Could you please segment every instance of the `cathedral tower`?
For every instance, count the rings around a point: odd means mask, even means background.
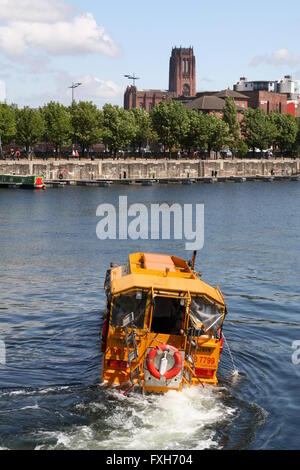
[[[173,48],[170,60],[169,81],[169,91],[176,93],[177,96],[196,96],[196,61],[192,47],[188,48],[177,48]]]

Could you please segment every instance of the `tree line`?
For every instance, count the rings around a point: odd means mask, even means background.
[[[115,155],[121,150],[141,151],[148,144],[162,148],[164,152],[183,151],[190,154],[196,150],[220,152],[225,147],[241,157],[247,155],[249,151],[263,150],[272,147],[282,152],[298,153],[300,149],[300,121],[289,115],[283,115],[275,111],[267,115],[261,109],[245,109],[242,122],[239,122],[235,101],[227,97],[222,118],[213,114],[205,114],[185,107],[180,103],[175,101],[159,103],[149,114],[142,108],[127,111],[120,107],[106,104],[101,111],[91,102],[74,103],[68,107],[56,102],[51,102],[39,109],[25,107],[21,109],[14,105],[0,104],[0,136],[2,145],[16,144],[24,147],[27,154],[38,141],[53,145],[59,157],[62,148],[68,147],[73,143],[80,145],[82,154],[96,143],[103,143],[111,154]]]

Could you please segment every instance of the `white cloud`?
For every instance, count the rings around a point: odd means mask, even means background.
[[[6,56],[5,65],[0,67],[1,78],[5,78],[4,71],[17,80],[21,88],[26,89],[20,96],[12,95],[12,100],[22,104],[39,105],[53,99],[68,104],[71,99],[71,92],[68,88],[72,82],[76,79],[82,82],[83,86],[76,90],[76,99],[95,101],[100,107],[105,101],[120,102],[124,91],[119,85],[110,80],[103,80],[88,73],[81,78],[70,75],[68,71],[60,70],[52,67],[53,58],[59,56],[68,56],[79,57],[89,54],[104,54],[114,58],[121,53],[121,49],[106,30],[99,24],[91,13],[79,13],[78,10],[68,4],[68,0],[0,0],[0,53]],[[81,70],[73,59],[72,70]],[[55,76],[57,80],[57,86],[50,90],[49,83],[55,83]],[[22,86],[18,81],[22,76]],[[27,79],[28,87],[23,85]],[[43,79],[49,80],[43,85]]]
[[[254,66],[258,66],[264,64],[276,66],[287,66],[291,67],[296,66],[300,64],[300,55],[295,54],[290,52],[287,48],[282,48],[277,50],[276,50],[270,54],[260,55],[254,57],[251,62],[250,65]]]
[[[72,12],[73,8],[65,3],[64,0],[0,0],[0,19],[10,22],[15,21],[27,21],[31,23],[38,22],[43,22],[48,23],[55,22],[66,19]]]
[[[89,75],[85,75],[85,76],[78,80],[82,83],[82,87],[80,88],[79,97],[81,96],[93,99],[97,98],[101,98],[110,99],[118,97],[122,95],[124,91],[122,87],[110,80],[101,80],[100,78]]]
[[[27,94],[24,96],[15,97],[13,101],[18,103],[20,105],[41,106],[52,100],[60,102],[66,105],[71,104],[71,91],[69,88],[73,81],[83,83],[80,87],[75,89],[75,97],[76,101],[93,101],[97,106],[102,107],[106,102],[110,102],[114,104],[122,104],[124,90],[121,86],[110,80],[103,80],[97,77],[91,75],[79,76],[74,77],[67,72],[62,71],[57,73],[56,80],[56,87],[50,91],[48,87],[43,91],[32,94]]]
[[[0,50],[9,57],[20,56],[27,52],[38,50],[54,56],[61,55],[79,55],[91,53],[108,55],[114,57],[120,54],[120,48],[101,25],[100,27],[91,13],[83,14],[68,18],[69,8],[62,0],[21,0],[12,0],[15,7],[15,12],[7,7],[11,0],[0,0],[0,18],[6,19],[6,24],[0,26]],[[27,5],[28,9],[26,13],[23,3]],[[40,2],[45,10],[39,6]]]

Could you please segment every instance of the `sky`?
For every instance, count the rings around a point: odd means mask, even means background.
[[[140,78],[137,86],[142,89],[155,88],[168,89],[169,58],[173,46],[194,47],[197,67],[197,91],[219,90],[231,87],[242,75],[251,80],[275,80],[292,73],[294,79],[300,79],[300,0],[251,0],[247,2],[232,0],[109,0],[0,0],[0,101],[6,96],[7,103],[37,107],[54,99],[68,105],[71,101],[71,91],[68,87],[74,82],[82,82],[82,86],[75,90],[76,100],[91,100],[101,107],[108,102],[122,106],[124,91],[129,81],[123,75],[135,72]]]

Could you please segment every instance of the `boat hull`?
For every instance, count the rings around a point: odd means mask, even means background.
[[[17,175],[0,175],[0,187],[6,187],[10,188],[10,187],[26,189],[45,189],[44,177],[36,175],[29,176]]]

